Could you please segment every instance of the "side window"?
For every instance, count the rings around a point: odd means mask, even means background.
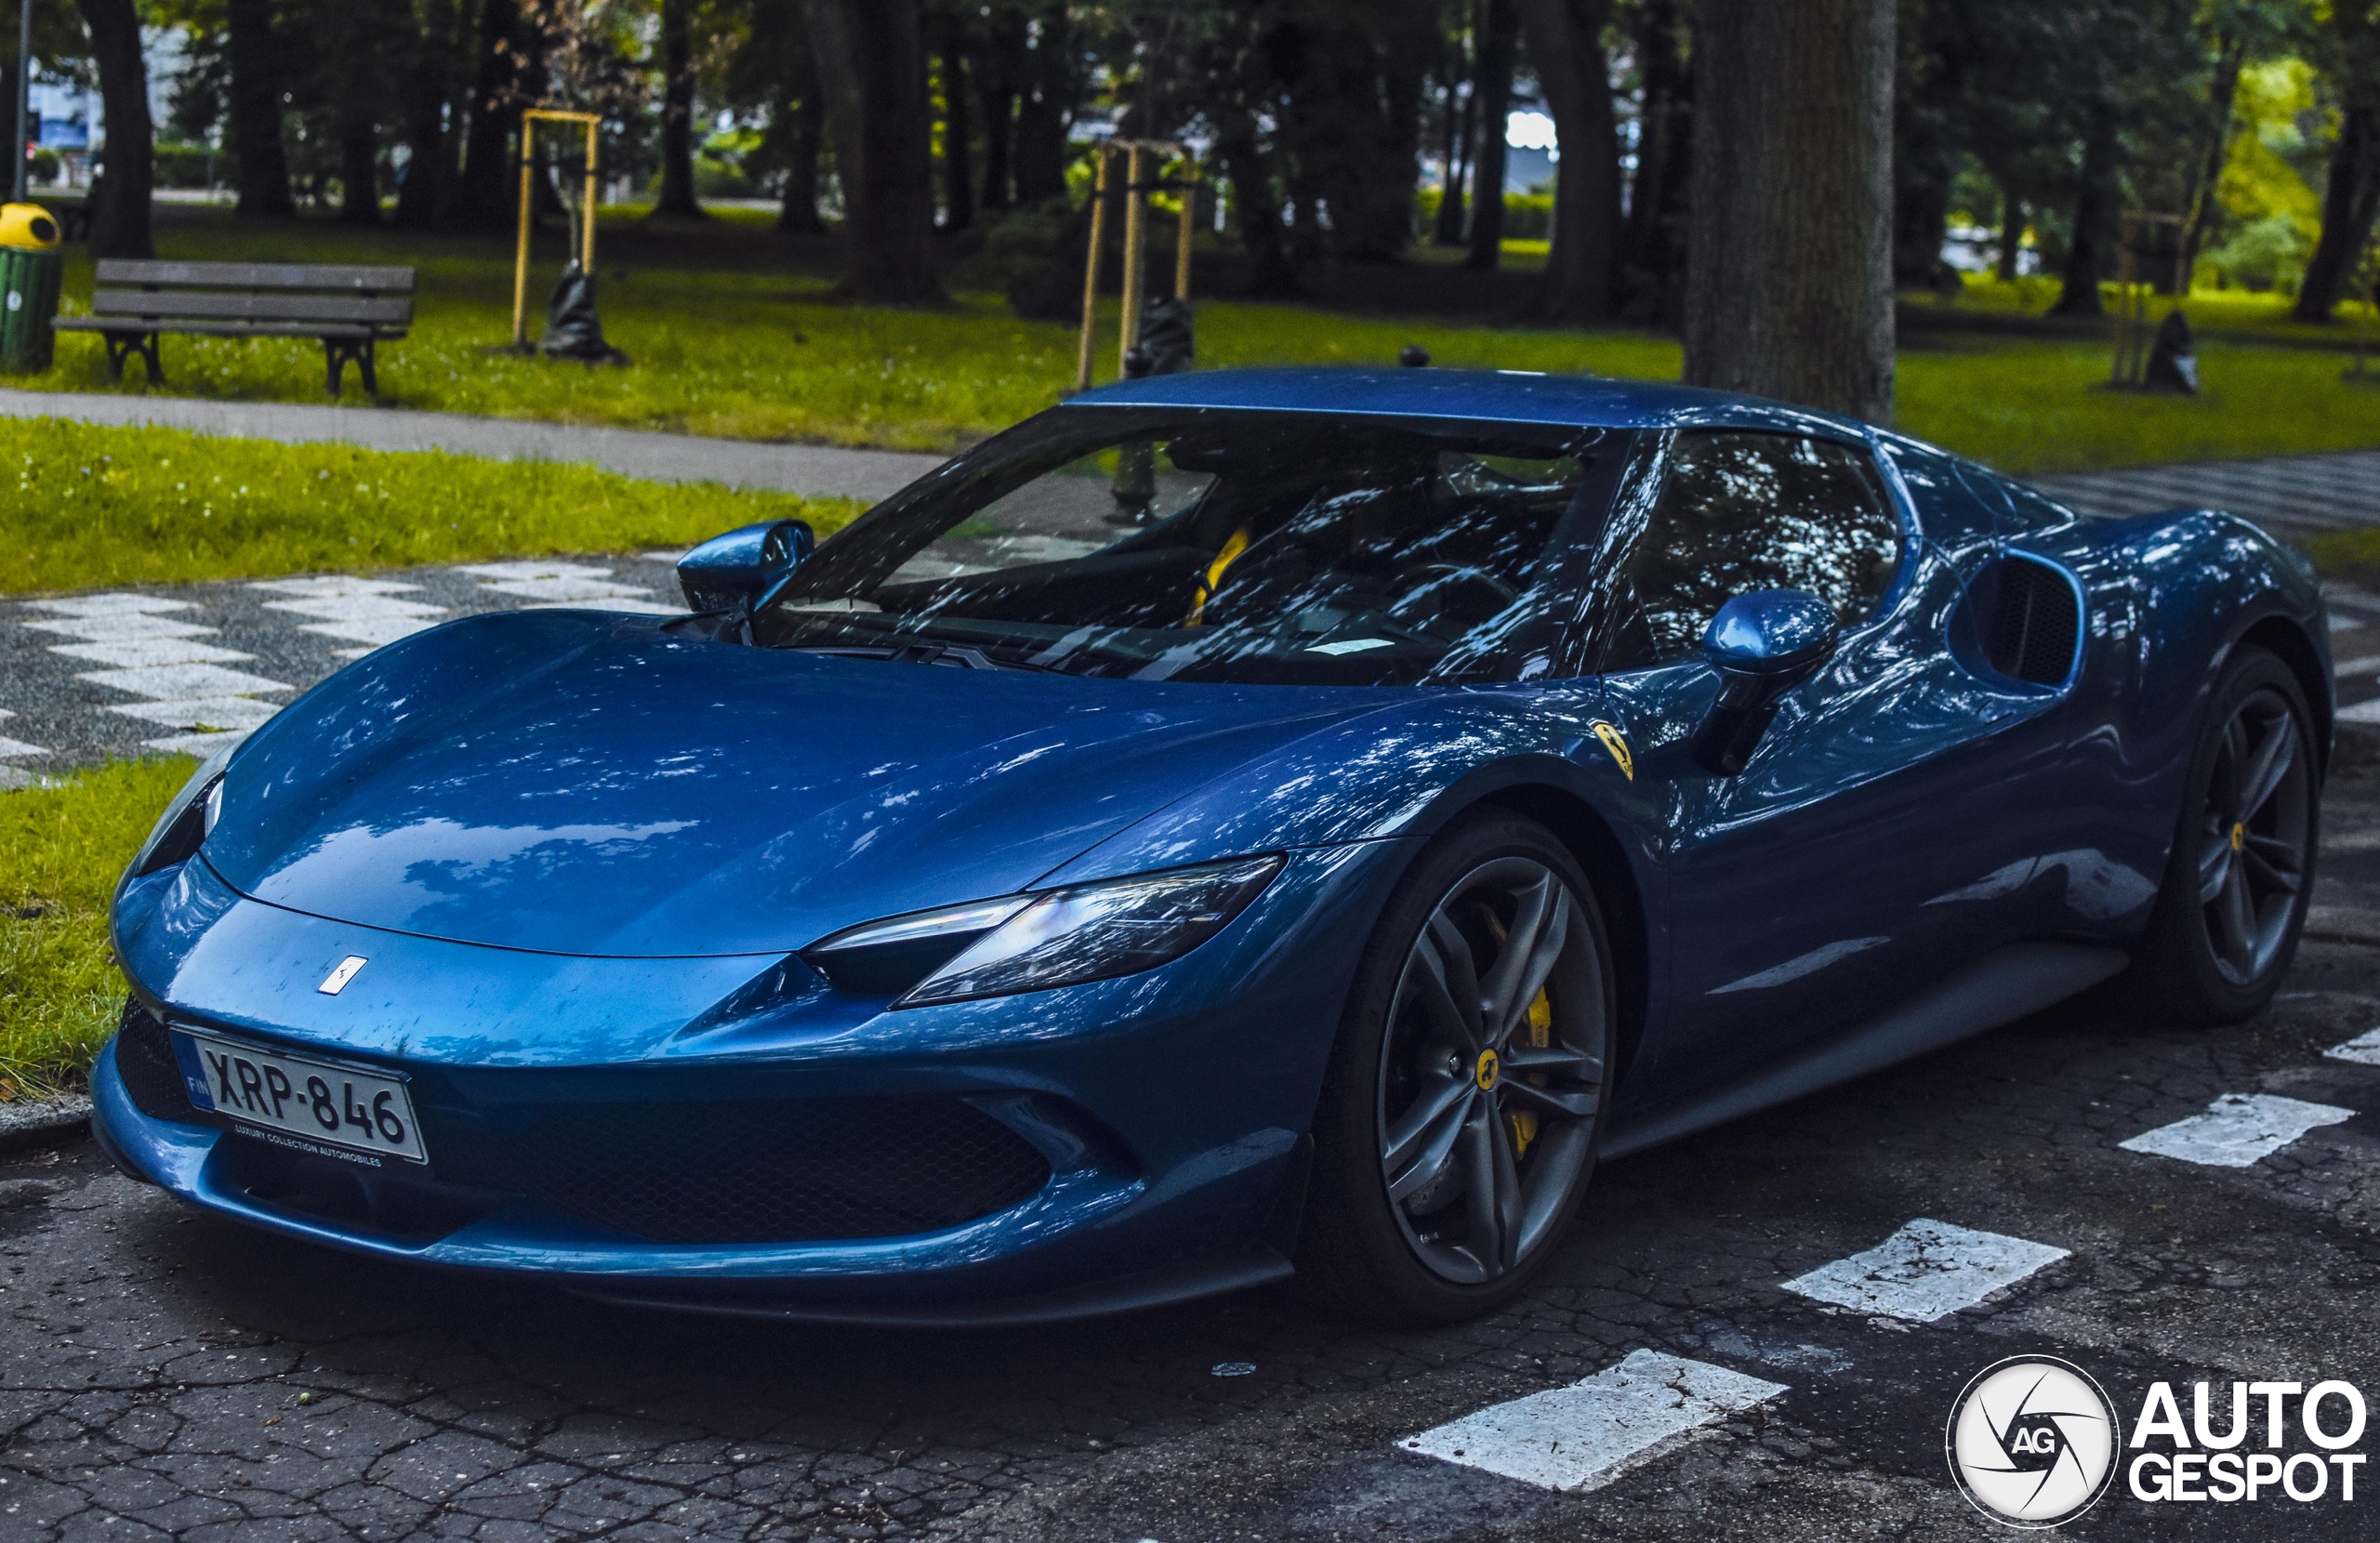
[[[1665,663],[1698,656],[1705,628],[1721,605],[1737,595],[1760,588],[1797,588],[1831,603],[1847,626],[1868,616],[1890,587],[1900,555],[1901,529],[1878,471],[1865,452],[1830,442],[1774,433],[1688,431],[1673,442],[1665,480],[1629,571],[1642,622],[1637,650]]]

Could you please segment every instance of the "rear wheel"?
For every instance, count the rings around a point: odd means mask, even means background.
[[[2235,651],[2218,676],[2190,771],[2165,881],[2132,978],[2150,1005],[2166,1019],[2205,1024],[2235,1022],[2258,1012],[2273,996],[2294,954],[2309,900],[2317,845],[2319,786],[2310,714],[2294,674],[2269,652],[2246,645]]]
[[[1316,1115],[1315,1183],[1301,1250],[1300,1271],[1348,1310],[1396,1323],[1440,1323],[1488,1312],[1517,1292],[1549,1256],[1585,1189],[1599,1136],[1614,1012],[1608,943],[1592,893],[1567,851],[1541,826],[1509,815],[1466,820],[1441,837],[1402,881],[1367,947]]]

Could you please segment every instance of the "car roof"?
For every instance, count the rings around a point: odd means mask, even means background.
[[[1736,428],[1816,433],[1867,443],[1870,432],[1856,420],[1748,396],[1673,384],[1539,372],[1424,368],[1369,369],[1308,367],[1198,371],[1115,383],[1071,398],[1066,407],[1137,406],[1280,411],[1567,425],[1612,429]]]

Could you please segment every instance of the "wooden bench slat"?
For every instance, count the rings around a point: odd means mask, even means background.
[[[120,259],[103,259],[97,264],[97,281],[103,284],[211,285],[235,288],[356,290],[411,294],[415,287],[416,269],[395,266],[267,264]]]
[[[405,336],[404,330],[343,323],[321,323],[175,321],[152,325],[139,318],[75,316],[57,318],[53,324],[59,330],[123,334],[141,334],[157,331],[177,335],[314,338],[374,338],[379,341],[397,341]]]
[[[414,308],[411,299],[342,295],[267,295],[213,292],[102,289],[94,292],[91,312],[96,315],[168,318],[313,321],[402,324],[410,322]]]

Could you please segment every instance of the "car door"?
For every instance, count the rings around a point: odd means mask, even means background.
[[[1625,569],[1611,663],[1606,683],[1670,787],[1662,837],[1669,886],[1667,1012],[1647,1074],[1648,1105],[1743,1077],[1802,1044],[1871,1016],[1976,958],[2005,936],[2003,921],[1951,899],[2010,860],[2015,846],[1993,827],[1992,803],[2010,795],[1988,744],[2002,712],[1945,643],[1964,587],[1958,564],[1923,534],[1903,495],[1866,445],[1805,434],[1686,429],[1673,436]],[[1740,774],[1715,778],[1690,762],[1685,745],[1710,705],[1717,681],[1700,656],[1701,633],[1720,605],[1739,593],[1775,587],[1808,590],[1835,607],[1845,632],[1819,673],[1784,696],[1774,722]]]

